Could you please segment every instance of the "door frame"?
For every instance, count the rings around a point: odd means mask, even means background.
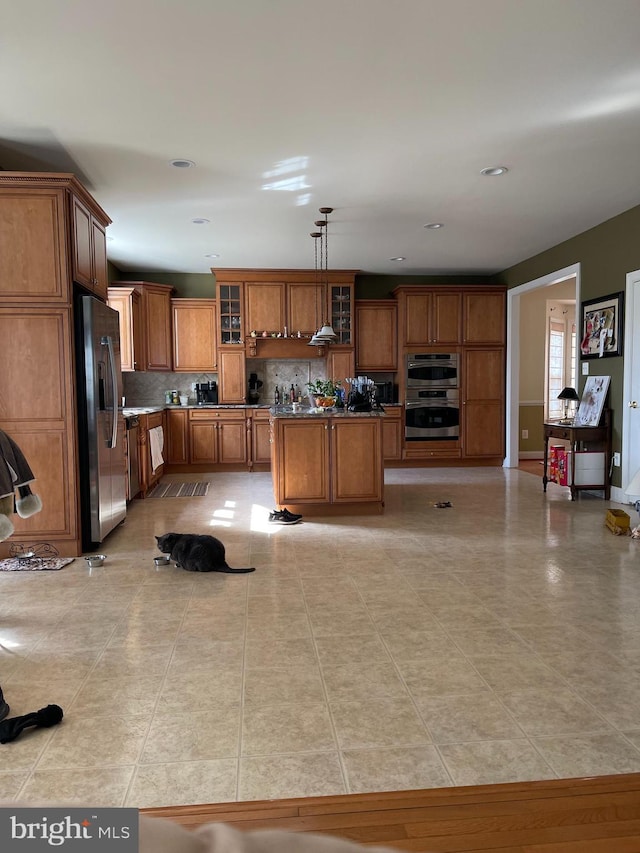
[[[580,263],[577,263],[512,288],[507,291],[506,390],[505,402],[506,407],[505,442],[506,455],[502,466],[506,468],[517,468],[519,463],[519,397],[520,343],[519,331],[520,325],[520,296],[524,293],[543,287],[551,286],[575,275],[576,285],[576,318],[580,304],[581,268]],[[579,365],[579,351],[580,335],[576,335],[577,362]]]
[[[623,379],[623,407],[621,449],[623,463],[621,472],[622,478],[622,496],[617,499],[624,503],[629,503],[629,498],[624,492],[636,471],[630,471],[630,444],[631,440],[630,413],[628,403],[631,399],[632,385],[632,354],[629,347],[629,342],[633,341],[634,299],[637,286],[640,293],[640,269],[626,274],[625,309],[625,319],[624,342],[626,353],[623,349],[624,360]]]

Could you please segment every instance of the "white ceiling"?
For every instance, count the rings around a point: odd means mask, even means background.
[[[123,270],[207,273],[210,267],[314,267],[312,232],[319,205],[335,207],[329,226],[329,266],[392,274],[485,273],[497,272],[640,203],[640,0],[179,0],[4,0],[0,20],[0,167],[75,171],[111,217],[108,257]],[[486,178],[479,170],[499,163],[510,168],[506,177]],[[196,168],[179,170],[167,164],[176,157],[195,160]],[[444,222],[439,232],[423,229],[427,222]],[[197,216],[211,223],[192,224]]]

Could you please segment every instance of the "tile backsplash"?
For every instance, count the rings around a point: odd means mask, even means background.
[[[195,403],[195,393],[192,389],[192,384],[218,380],[217,373],[131,372],[125,372],[123,376],[123,391],[127,406],[156,406],[165,404],[165,391],[177,389],[179,394],[188,395],[190,404]],[[292,384],[300,387],[303,397],[307,392],[307,383],[326,378],[326,360],[320,359],[307,361],[287,360],[253,359],[247,360],[246,377],[248,390],[250,375],[255,373],[261,383],[259,402],[271,404],[274,400],[276,386],[288,390]]]

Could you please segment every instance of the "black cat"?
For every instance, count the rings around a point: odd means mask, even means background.
[[[255,571],[255,568],[232,569],[225,560],[225,547],[222,542],[213,536],[207,535],[168,533],[161,536],[155,536],[160,552],[169,554],[178,566],[188,571],[201,572],[246,573]]]

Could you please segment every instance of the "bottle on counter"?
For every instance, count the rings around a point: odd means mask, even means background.
[[[169,405],[172,404],[173,400],[172,391],[170,390],[166,390],[165,393],[165,404]]]
[[[175,406],[180,404],[179,393],[177,389],[176,389],[172,391],[172,402]]]
[[[302,396],[300,386],[296,383],[295,390],[295,400],[299,403],[303,402],[302,401]]]
[[[294,386],[292,382],[289,391],[290,402],[292,403],[296,401],[297,399]]]
[[[274,402],[276,406],[280,404],[280,392],[278,386],[276,386],[275,391],[274,398]]]

